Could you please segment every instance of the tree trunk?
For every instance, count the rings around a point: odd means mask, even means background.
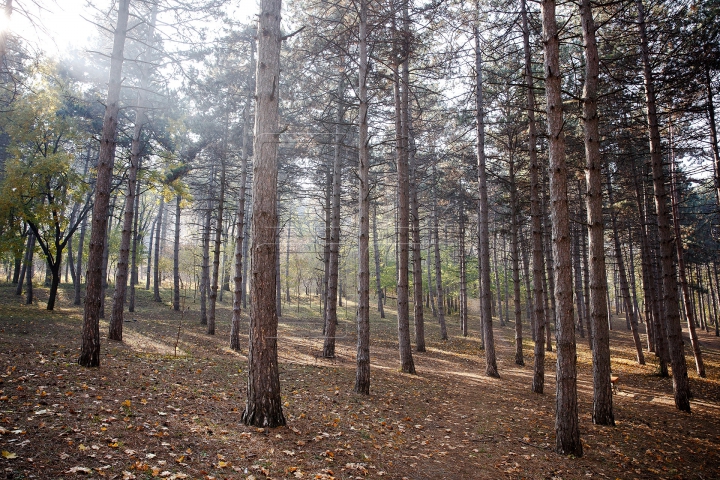
[[[375,266],[376,289],[378,305],[378,311],[382,319],[386,318],[383,306],[383,293],[381,281],[380,262],[380,255],[378,242],[377,223],[377,205],[374,201],[373,206],[372,231],[373,237],[374,260]],[[416,337],[417,335],[417,323],[416,325]]]
[[[233,296],[233,308],[230,338],[230,348],[236,351],[241,350],[240,339],[242,294],[243,288],[243,265],[245,241],[245,214],[247,171],[249,154],[250,120],[250,110],[253,97],[254,78],[249,78],[248,83],[243,118],[240,186],[236,219],[237,217],[234,271],[233,283],[234,287]],[[255,63],[254,59],[255,49],[255,40],[250,40],[251,53],[250,58],[250,75],[254,74]]]
[[[530,162],[530,193],[531,211],[533,291],[534,341],[534,356],[532,392],[542,394],[544,387],[544,373],[545,307],[543,283],[544,269],[542,226],[542,215],[540,202],[539,175],[540,167],[537,156],[537,130],[535,118],[536,105],[529,38],[529,30],[526,0],[521,0],[521,11],[523,34],[525,79],[527,92],[527,107],[529,140],[528,141],[528,150]]]
[[[402,4],[403,12],[403,30],[400,49],[402,76],[398,73],[398,66],[394,67],[395,71],[396,141],[398,188],[398,257],[397,306],[399,353],[402,372],[414,374],[415,370],[411,347],[409,325],[409,233],[409,160],[408,155],[409,85],[407,81],[409,57],[409,37],[408,0],[403,0]]]
[[[706,66],[705,71],[705,85],[707,92],[707,105],[711,138],[711,148],[713,153],[714,167],[714,178],[716,193],[716,200],[719,209],[720,207],[720,148],[718,145],[718,137],[716,119],[714,105],[710,66]]]
[[[636,0],[641,41],[641,54],[643,66],[649,136],[656,212],[660,246],[663,293],[663,308],[665,312],[665,327],[673,374],[673,386],[676,407],[682,411],[690,411],[690,391],[682,343],[680,319],[676,284],[676,272],[674,260],[673,236],[671,230],[668,208],[659,129],[657,116],[653,74],[651,68],[645,21],[644,6],[642,0]]]
[[[574,281],[575,297],[577,316],[577,320],[576,324],[581,338],[585,338],[584,325],[584,313],[585,309],[584,304],[584,297],[582,287],[582,272],[580,244],[580,238],[582,234],[582,226],[576,225],[572,227],[573,235],[573,243],[572,247],[573,255],[573,265]]]
[[[215,335],[215,321],[216,305],[218,293],[219,273],[221,246],[222,236],[225,195],[226,166],[225,151],[222,154],[219,184],[219,196],[216,214],[215,232],[212,267],[212,274],[208,297],[209,301],[209,311],[207,317],[207,333],[211,335]],[[273,245],[277,242],[273,237]],[[275,260],[272,264],[275,265]]]
[[[412,124],[412,114],[410,105],[408,105],[409,139],[409,171],[410,217],[412,232],[412,258],[414,313],[415,347],[417,352],[426,352],[426,346],[424,328],[423,289],[422,276],[423,278],[419,207],[417,185],[418,180],[415,139]]]
[[[673,130],[671,124],[670,129],[670,141],[671,193],[672,211],[674,230],[674,241],[676,249],[679,279],[686,315],[690,340],[696,365],[696,370],[699,377],[704,378],[706,375],[695,324],[696,320],[687,281],[680,223],[679,205],[680,199],[678,190],[675,158],[673,140]]]
[[[335,358],[335,337],[337,321],[337,310],[339,263],[340,222],[341,179],[342,173],[341,140],[340,126],[344,117],[343,94],[345,86],[342,78],[337,88],[338,102],[336,116],[332,178],[331,223],[327,293],[325,304],[325,336],[323,348],[323,358]]]
[[[161,250],[161,231],[164,220],[163,216],[165,201],[164,197],[161,192],[160,199],[160,203],[155,228],[155,244],[153,274],[153,286],[154,296],[153,300],[156,302],[162,302],[162,299],[160,295],[160,284],[161,280],[159,266],[159,261]]]
[[[438,309],[438,321],[440,329],[441,340],[448,340],[445,316],[445,293],[442,282],[442,274],[440,250],[439,239],[439,226],[437,200],[437,191],[435,187],[433,190],[433,228],[432,233],[434,237],[434,251],[435,273],[435,284],[438,295],[437,303]],[[437,185],[435,166],[433,166],[433,174],[434,184]]]
[[[713,278],[710,269],[709,261],[707,264],[706,262],[706,267],[708,279],[708,289],[709,287],[713,308],[714,323],[715,332],[715,336],[720,336],[720,327],[719,323],[720,317],[718,310],[718,301],[717,290],[718,286],[717,281],[717,274],[716,276],[715,282],[713,282]],[[717,265],[714,261],[714,267],[716,274],[717,272]]]
[[[358,166],[359,194],[358,272],[357,331],[356,380],[354,390],[358,394],[369,395],[370,391],[369,310],[369,210],[370,196],[369,175],[370,163],[368,143],[368,126],[367,117],[368,103],[367,82],[368,64],[367,41],[367,0],[359,0],[360,17],[359,22],[359,87],[358,91],[359,109],[358,121],[359,125],[358,138],[359,162]]]
[[[478,168],[478,221],[480,289],[480,311],[485,350],[486,370],[486,375],[492,377],[499,377],[497,366],[492,326],[491,307],[490,259],[489,238],[489,208],[487,188],[487,179],[485,149],[485,136],[482,64],[478,19],[474,25],[476,92],[475,90],[477,140],[476,149]],[[476,1],[476,8],[479,14],[479,7]]]
[[[138,282],[138,274],[137,255],[138,251],[137,247],[140,240],[140,234],[138,230],[138,226],[140,214],[139,209],[139,204],[140,196],[139,191],[140,183],[138,179],[136,183],[136,189],[133,224],[132,237],[131,254],[130,252],[131,260],[130,289],[128,311],[132,313],[135,311],[136,290],[136,286]]]
[[[495,231],[493,237],[493,261],[494,265],[495,287],[496,296],[497,304],[497,316],[500,322],[501,327],[505,325],[503,314],[502,292],[499,274],[500,266],[498,259],[498,252],[497,241],[498,233],[499,232]]]
[[[108,210],[115,153],[124,45],[126,36],[130,0],[118,0],[118,21],[115,29],[111,59],[109,83],[100,147],[100,153],[97,168],[97,178],[95,184],[95,199],[93,207],[92,224],[89,253],[81,351],[78,362],[82,367],[98,367],[100,363],[100,341],[99,322],[102,300],[103,264],[103,256],[107,235]]]
[[[466,263],[465,240],[465,201],[464,196],[465,192],[461,180],[460,184],[459,231],[459,243],[458,247],[459,251],[460,286],[459,305],[459,312],[461,331],[465,338],[468,334],[468,320],[467,316],[468,312],[467,303],[468,299],[467,294],[467,280]]]
[[[32,239],[30,238],[33,234],[28,228],[27,235],[27,239],[26,243],[25,252],[23,256],[23,260],[21,269],[19,274],[15,292],[16,295],[22,295],[25,279],[27,272],[27,267],[29,260]]]
[[[281,0],[261,0],[258,33],[258,58],[256,76],[256,110],[254,144],[252,239],[252,270],[250,292],[250,319],[248,365],[247,403],[241,419],[245,424],[260,427],[276,427],[286,424],[282,410],[277,351],[277,332],[278,320],[275,299],[276,294],[275,239],[278,225],[277,212],[277,149],[279,141],[278,115],[281,33],[280,27]]]
[[[612,224],[616,262],[619,275],[621,295],[624,303],[626,318],[630,324],[636,351],[636,357],[639,365],[644,365],[645,361],[641,342],[638,330],[638,324],[631,298],[623,254],[622,252],[617,221],[617,215],[614,206],[615,202],[612,187],[610,169],[608,165],[606,174],[610,215]]]
[[[515,363],[518,365],[524,365],[522,341],[522,315],[520,289],[520,272],[519,259],[518,236],[518,209],[519,211],[515,166],[515,161],[512,152],[509,163],[510,199],[511,218],[510,233],[510,250],[513,281],[514,312],[515,322]]]
[[[556,308],[557,368],[556,409],[556,450],[559,454],[581,456],[583,451],[580,439],[577,397],[576,349],[575,340],[572,289],[572,269],[570,252],[569,217],[567,190],[567,169],[565,159],[565,142],[563,128],[563,109],[561,95],[561,83],[559,63],[559,37],[555,14],[555,0],[542,0],[541,7],[543,32],[545,75],[549,145],[550,198],[552,229]]]
[[[201,270],[200,291],[200,325],[208,325],[207,302],[210,286],[210,243],[212,212],[212,200],[208,196],[208,205],[204,223],[203,235],[202,239],[203,245],[203,254]],[[210,188],[207,195],[210,196]]]
[[[78,247],[76,265],[75,269],[76,273],[76,281],[74,287],[74,305],[81,305],[82,268],[83,262],[83,257],[85,238],[87,227],[87,214],[82,221],[80,229],[80,234],[78,242]]]
[[[26,288],[26,293],[25,304],[30,305],[32,304],[34,299],[33,282],[33,276],[34,270],[33,263],[34,251],[36,240],[36,236],[31,232],[29,238],[27,262],[25,278]]]
[[[179,311],[181,307],[180,302],[180,270],[179,266],[180,244],[180,232],[181,224],[180,220],[181,216],[181,196],[177,194],[176,199],[175,226],[174,239],[173,264],[173,308],[175,311]]]
[[[147,258],[146,277],[146,281],[145,290],[148,291],[150,290],[151,278],[151,273],[153,254],[153,250],[155,238],[155,232],[157,221],[157,216],[153,221],[150,230],[150,235],[148,249]]]

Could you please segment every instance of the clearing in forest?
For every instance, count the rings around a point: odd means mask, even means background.
[[[690,350],[686,351],[693,395],[691,415],[678,412],[673,404],[671,379],[657,377],[653,354],[642,368],[635,363],[631,335],[624,327],[624,320],[616,321],[611,337],[613,374],[621,378],[614,400],[616,427],[601,427],[591,424],[592,377],[587,339],[578,337],[579,403],[584,456],[578,459],[554,454],[554,353],[547,354],[545,395],[531,394],[532,345],[525,325],[525,366],[514,365],[514,327],[495,324],[500,379],[484,377],[484,362],[479,350],[477,314],[471,316],[469,337],[461,337],[456,316],[448,318],[449,341],[442,341],[431,313],[426,319],[427,353],[414,353],[417,376],[399,373],[395,316],[388,304],[387,319],[371,316],[371,396],[365,397],[352,393],[355,371],[354,303],[339,308],[337,357],[333,360],[319,358],[322,342],[318,302],[286,305],[279,329],[279,352],[286,427],[268,430],[244,426],[239,420],[245,404],[246,356],[229,349],[229,303],[219,304],[217,335],[208,336],[198,320],[197,305],[188,297],[184,315],[152,300],[142,289],[136,313],[126,315],[123,343],[105,341],[107,323],[101,325],[103,336],[101,368],[88,370],[77,365],[83,312],[68,301],[69,291],[63,291],[55,312],[44,310],[46,291],[38,290],[39,304],[26,307],[6,283],[0,286],[0,463],[5,479],[104,478],[108,479],[185,478],[335,478],[460,479],[527,478],[720,478],[720,341],[710,333],[699,331],[708,378],[697,378]]]

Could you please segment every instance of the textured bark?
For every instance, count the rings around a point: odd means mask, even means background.
[[[409,18],[407,19],[408,0],[403,0],[403,29],[400,55],[402,59],[401,69],[402,77],[398,71],[399,67],[395,66],[396,145],[397,161],[398,193],[398,219],[397,223],[398,235],[398,251],[397,310],[399,353],[402,372],[414,374],[415,370],[411,347],[409,324],[409,277],[408,273],[409,263],[409,187],[408,128],[409,86],[407,79],[409,57]]]
[[[87,228],[87,216],[85,216],[82,221],[80,228],[77,256],[75,269],[76,273],[76,280],[74,286],[74,298],[73,305],[81,305],[81,301],[82,273],[83,258],[85,239]]]
[[[710,66],[706,66],[705,71],[705,85],[707,93],[707,104],[711,142],[711,148],[713,153],[714,167],[714,178],[717,204],[720,209],[720,148],[718,144],[718,136],[715,110],[714,105]]]
[[[697,374],[702,378],[706,377],[705,369],[698,338],[696,330],[696,317],[694,314],[694,307],[691,301],[687,280],[680,224],[679,204],[680,200],[677,182],[676,164],[673,145],[672,130],[671,125],[671,151],[670,155],[671,169],[671,195],[673,220],[676,252],[677,256],[679,280],[684,305],[686,314],[689,335],[695,361]],[[702,304],[702,295],[699,296]],[[700,280],[699,274],[697,279]]]
[[[376,287],[377,300],[378,304],[377,308],[381,318],[384,319],[385,315],[383,304],[383,292],[381,283],[380,262],[380,255],[378,238],[377,227],[377,204],[373,202],[372,232],[373,238],[373,245],[375,269]],[[416,324],[416,340],[417,338],[417,322]]]
[[[416,155],[416,148],[414,138],[414,131],[412,127],[412,115],[410,111],[408,113],[409,129],[409,167],[410,171],[409,175],[410,213],[412,244],[413,299],[415,340],[416,352],[422,352],[426,351],[426,346],[424,330],[423,287],[422,279],[423,275],[422,268],[420,220],[418,198],[417,183],[418,179]]]
[[[641,52],[646,100],[649,139],[656,213],[660,247],[662,279],[663,307],[665,314],[664,324],[671,361],[674,396],[676,407],[682,411],[690,412],[690,390],[682,342],[677,290],[676,270],[674,260],[674,243],[667,204],[667,195],[665,185],[665,173],[663,167],[660,136],[657,114],[653,75],[651,65],[646,30],[644,6],[642,0],[636,0],[641,41]]]
[[[555,14],[555,0],[543,0],[541,4],[544,51],[545,76],[549,145],[549,170],[555,289],[556,309],[557,376],[556,399],[556,451],[561,454],[581,456],[583,451],[580,439],[577,397],[576,353],[572,290],[572,270],[570,250],[569,223],[569,215],[567,193],[567,170],[565,158],[565,141],[563,129],[563,113],[559,59],[559,37]]]
[[[619,229],[617,219],[617,214],[614,207],[614,197],[609,168],[606,174],[610,215],[612,224],[616,263],[618,271],[620,287],[620,291],[625,309],[625,314],[631,329],[636,350],[636,357],[639,365],[644,365],[645,361],[641,342],[638,329],[638,323],[629,289],[629,285],[619,234]]]
[[[505,326],[505,323],[503,315],[503,307],[501,289],[500,279],[499,275],[500,265],[498,259],[498,252],[497,241],[498,233],[496,230],[493,235],[493,261],[494,267],[495,287],[497,306],[497,316],[500,321],[500,326]]]
[[[150,291],[151,279],[152,261],[153,257],[154,245],[154,238],[155,228],[157,221],[157,216],[151,225],[150,230],[150,236],[148,246],[147,258],[146,273],[146,277],[145,290]]]
[[[532,237],[531,241],[532,257],[533,287],[534,345],[534,357],[532,391],[536,393],[543,393],[544,385],[544,348],[545,330],[544,291],[543,286],[544,268],[542,226],[542,214],[540,205],[539,172],[540,167],[537,156],[537,128],[535,118],[536,104],[532,68],[526,0],[521,0],[521,16],[523,31],[523,39],[525,67],[524,73],[527,92],[528,138],[528,150],[530,162],[530,181],[531,223]]]
[[[367,5],[366,0],[359,0],[360,15],[359,24],[359,55],[358,62],[359,68],[358,93],[359,107],[358,124],[358,144],[359,156],[358,173],[359,187],[358,220],[359,224],[358,237],[358,286],[357,315],[357,344],[355,392],[364,395],[370,395],[370,363],[369,296],[370,285],[369,274],[369,214],[370,194],[369,177],[370,163],[368,143],[368,125],[367,121],[368,103],[367,82],[368,64],[367,41]]]
[[[282,410],[277,350],[277,331],[278,321],[275,298],[276,294],[275,241],[278,226],[277,209],[277,151],[279,140],[278,115],[281,33],[280,29],[281,0],[261,0],[258,33],[258,60],[256,74],[256,110],[254,144],[252,239],[252,270],[250,292],[250,321],[248,365],[247,403],[241,419],[245,424],[260,427],[276,427],[286,424]]]
[[[593,404],[592,419],[595,424],[606,425],[614,425],[609,340],[606,268],[604,246],[604,231],[602,203],[602,161],[600,153],[600,139],[598,131],[597,96],[597,87],[599,71],[599,61],[595,33],[595,27],[590,0],[583,0],[580,7],[585,55],[586,71],[583,98],[583,115],[586,164],[586,202],[589,245],[589,300],[592,331],[593,377]]]
[[[100,153],[97,168],[97,178],[95,184],[95,199],[93,207],[92,224],[88,258],[88,267],[81,351],[78,362],[82,367],[98,367],[100,363],[100,338],[99,325],[103,276],[102,260],[107,233],[108,210],[115,153],[124,45],[126,36],[130,0],[120,0],[118,4],[118,18],[114,34],[110,70],[108,91],[100,145]]]
[[[477,22],[474,26],[476,91],[476,121],[477,137],[476,150],[478,169],[478,227],[480,287],[480,311],[485,351],[486,369],[485,374],[491,377],[499,377],[492,329],[491,304],[490,262],[489,233],[489,207],[487,189],[487,176],[486,167],[484,109],[482,71],[482,61],[480,47],[480,37]]]
[[[338,103],[336,115],[332,179],[331,220],[327,294],[325,304],[325,336],[323,348],[323,358],[335,358],[335,342],[336,326],[338,322],[337,315],[338,286],[339,272],[340,221],[341,179],[342,174],[341,139],[340,126],[344,118],[343,94],[345,86],[342,79],[337,87]]]
[[[28,231],[28,235],[26,243],[25,252],[23,256],[23,260],[16,287],[15,292],[16,295],[22,295],[29,257],[31,244],[31,239],[32,233]]]
[[[577,328],[582,339],[585,337],[584,326],[584,314],[585,310],[584,301],[585,303],[582,287],[582,270],[581,259],[580,238],[582,234],[582,228],[579,224],[572,227],[573,233],[573,263],[574,285],[577,320]]]

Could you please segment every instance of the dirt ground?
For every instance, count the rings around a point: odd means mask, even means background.
[[[448,317],[449,341],[440,341],[436,318],[426,314],[427,353],[413,353],[418,375],[400,374],[394,311],[388,311],[387,320],[371,317],[371,396],[353,394],[355,337],[353,304],[339,308],[338,357],[332,361],[318,358],[322,344],[318,305],[286,306],[279,330],[280,366],[286,427],[268,430],[244,426],[239,420],[245,404],[246,352],[229,350],[229,292],[219,308],[217,334],[210,337],[199,323],[198,305],[188,298],[186,313],[173,312],[168,305],[153,303],[145,290],[139,290],[139,311],[126,317],[123,343],[106,341],[107,323],[100,324],[103,339],[100,369],[78,367],[82,311],[68,302],[70,291],[63,291],[55,312],[45,310],[46,291],[38,290],[39,303],[27,307],[8,284],[0,284],[0,478],[17,479],[96,478],[119,479],[353,478],[438,479],[720,478],[720,343],[713,333],[699,332],[708,378],[698,378],[690,350],[686,351],[693,397],[691,415],[674,409],[671,379],[658,377],[654,355],[647,354],[648,365],[638,367],[624,319],[616,319],[611,337],[613,373],[620,376],[619,389],[614,398],[615,427],[594,426],[591,421],[592,387],[590,356],[586,339],[578,338],[580,421],[585,456],[577,459],[554,454],[554,352],[546,355],[546,394],[531,394],[532,344],[528,337],[524,342],[525,366],[514,365],[514,328],[494,324],[500,379],[484,377],[484,360],[478,347],[477,314],[471,317],[471,335],[461,337],[456,316]]]

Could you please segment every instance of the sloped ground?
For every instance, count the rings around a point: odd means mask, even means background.
[[[671,380],[655,376],[654,356],[644,368],[636,365],[629,333],[618,320],[612,333],[613,371],[621,376],[620,390],[613,400],[617,427],[601,427],[591,424],[592,383],[589,352],[584,339],[578,338],[580,417],[585,454],[580,460],[554,454],[554,354],[547,354],[545,395],[534,395],[529,389],[532,372],[532,344],[525,340],[526,366],[514,365],[513,328],[495,325],[500,379],[487,379],[478,347],[477,315],[471,317],[471,336],[461,338],[456,317],[447,319],[451,340],[440,342],[436,320],[427,314],[428,352],[414,355],[418,376],[399,373],[394,312],[385,320],[371,318],[372,393],[368,398],[353,394],[355,337],[353,306],[339,308],[338,357],[332,361],[318,358],[322,344],[317,299],[312,307],[286,306],[279,333],[281,380],[287,427],[269,430],[246,427],[239,422],[245,401],[246,356],[228,349],[230,311],[227,298],[219,310],[217,335],[210,337],[198,323],[198,306],[188,299],[189,310],[182,315],[154,302],[141,290],[138,313],[128,316],[123,343],[103,341],[101,368],[88,370],[77,365],[83,312],[62,298],[56,311],[46,312],[41,289],[39,305],[25,306],[8,285],[0,285],[0,477],[13,478],[316,478],[478,479],[485,478],[720,478],[720,341],[710,334],[700,332],[708,379],[697,378],[689,349],[687,358],[694,396],[691,415],[678,412],[673,405]]]

